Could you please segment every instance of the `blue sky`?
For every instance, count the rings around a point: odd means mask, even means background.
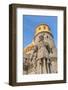
[[[40,24],[45,24],[49,25],[50,28],[53,36],[54,36],[54,41],[57,48],[57,16],[42,16],[28,15],[23,15],[23,33],[24,41],[23,39],[24,47],[25,47],[32,42],[34,36],[35,28]]]

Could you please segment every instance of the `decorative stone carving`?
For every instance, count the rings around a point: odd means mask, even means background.
[[[29,49],[28,47],[26,48],[25,49],[24,54],[23,69],[23,73],[26,74],[42,74],[53,73],[57,73],[58,72],[57,67],[57,50],[55,46],[53,37],[51,32],[49,26],[45,24],[46,25],[42,24],[44,25],[39,25],[36,30],[33,42],[31,42],[33,43],[29,45]],[[27,53],[26,51],[27,49]]]

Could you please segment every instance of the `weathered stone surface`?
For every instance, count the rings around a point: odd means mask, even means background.
[[[28,49],[27,47],[27,51],[29,51],[30,52],[24,52],[24,56],[23,67],[23,74],[27,74],[25,75],[32,74],[42,74],[53,73],[57,73],[58,72],[57,65],[57,48],[55,46],[54,40],[51,32],[49,27],[46,25],[41,25],[37,28],[37,32],[36,33],[33,42],[34,40],[32,47],[29,47],[29,50]],[[49,28],[46,28],[47,27]],[[38,33],[39,32],[41,33]]]
[[[37,57],[40,58],[45,58],[43,57],[48,58],[48,52],[46,48],[47,47],[41,47],[38,51]]]

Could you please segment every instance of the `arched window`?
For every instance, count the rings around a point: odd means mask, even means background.
[[[44,36],[42,35],[39,36],[39,41],[40,41],[44,40]]]
[[[41,30],[41,27],[39,27],[39,30]]]
[[[48,36],[47,37],[48,39]]]

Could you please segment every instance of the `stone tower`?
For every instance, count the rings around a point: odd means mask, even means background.
[[[35,30],[35,33],[32,43],[30,44],[25,48],[24,49],[24,54],[23,69],[23,74],[28,74],[26,75],[31,74],[42,74],[53,73],[57,73],[57,50],[54,43],[54,39],[50,29],[48,25],[44,24],[40,24],[42,25],[38,25]]]

